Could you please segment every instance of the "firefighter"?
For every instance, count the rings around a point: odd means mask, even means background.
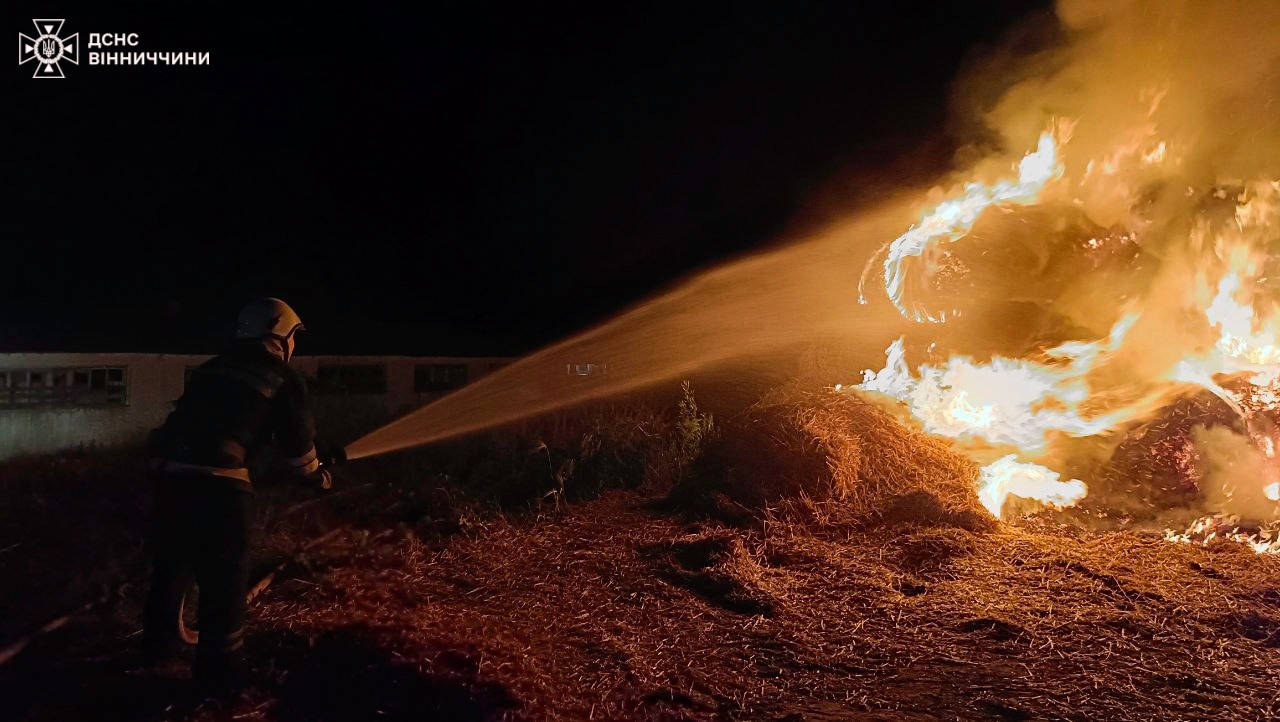
[[[248,467],[266,445],[272,445],[290,474],[323,489],[331,488],[332,476],[318,461],[313,420],[304,379],[289,366],[297,333],[305,328],[297,314],[283,301],[268,297],[248,303],[240,312],[234,345],[195,369],[173,411],[150,438],[150,467],[155,485],[154,519],[151,538],[152,579],[145,611],[143,656],[150,664],[172,659],[181,646],[178,624],[188,580],[193,574],[199,589],[199,636],[192,678],[201,686],[224,690],[234,686],[241,676],[253,489]]]

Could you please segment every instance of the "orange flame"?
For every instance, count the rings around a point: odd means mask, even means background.
[[[1216,515],[1197,519],[1183,532],[1166,531],[1165,537],[1167,541],[1208,546],[1216,541],[1227,541],[1239,543],[1249,547],[1259,554],[1280,554],[1280,530],[1245,531],[1240,528],[1238,519],[1231,516]]]
[[[981,470],[979,498],[998,517],[1008,495],[1034,499],[1053,507],[1071,506],[1087,495],[1086,483],[1078,479],[1060,480],[1059,472],[1021,458],[1041,456],[1056,436],[1096,436],[1109,433],[1149,412],[1173,390],[1190,385],[1210,390],[1228,402],[1248,422],[1255,413],[1280,409],[1280,305],[1268,301],[1258,287],[1264,283],[1270,251],[1280,237],[1280,179],[1234,185],[1242,189],[1234,198],[1219,188],[1214,198],[1235,201],[1234,222],[1213,224],[1201,219],[1186,240],[1188,252],[1205,258],[1189,265],[1197,275],[1187,279],[1188,300],[1209,333],[1209,345],[1188,341],[1179,361],[1134,383],[1136,388],[1154,389],[1128,405],[1103,412],[1089,375],[1119,351],[1140,314],[1132,312],[1116,323],[1107,339],[1065,343],[1030,359],[996,357],[982,364],[962,355],[911,369],[901,337],[887,348],[884,368],[864,371],[860,390],[886,395],[905,406],[926,431],[951,438],[988,460],[993,446],[1011,451]],[[941,203],[884,249],[883,282],[888,297],[906,318],[919,322],[944,323],[957,312],[929,310],[914,293],[922,259],[967,235],[983,211],[995,205],[1039,203],[1042,192],[1065,173],[1061,147],[1069,138],[1073,123],[1059,121],[1017,165],[1017,179],[965,184],[956,197]],[[1118,170],[1176,161],[1166,141],[1153,139],[1154,125],[1143,126],[1100,163],[1089,161],[1080,182],[1097,185],[1089,192],[1138,197]],[[1218,377],[1249,372],[1247,388],[1228,391]],[[1280,482],[1255,481],[1269,500],[1280,501]],[[1253,442],[1274,458],[1275,441],[1270,437],[1253,433]],[[1276,541],[1255,538],[1251,543],[1258,551],[1279,551]]]
[[[914,375],[906,365],[902,338],[897,340],[887,350],[888,364],[880,371],[865,370],[861,389],[885,394],[905,403],[928,432],[963,440],[980,440],[987,443],[1010,445],[1031,453],[1045,450],[1051,431],[1077,436],[1091,436],[1109,430],[1128,417],[1124,411],[1090,418],[1080,410],[1080,405],[1091,395],[1085,377],[1097,360],[1116,348],[1138,317],[1131,314],[1116,324],[1107,343],[1072,343],[1046,351],[1046,362],[997,357],[986,363],[976,363],[966,357],[951,357],[944,366],[921,365]]]
[[[1007,497],[1011,495],[1027,499],[1034,499],[1052,507],[1072,507],[1087,495],[1087,489],[1083,481],[1073,479],[1064,482],[1060,480],[1059,473],[1037,464],[1016,461],[1016,454],[1009,454],[981,469],[979,498],[983,505],[995,516],[1000,516]]]
[[[909,277],[905,265],[909,258],[922,256],[938,242],[954,242],[967,234],[983,211],[994,205],[1011,203],[1024,205],[1034,203],[1049,182],[1062,176],[1064,169],[1058,157],[1058,144],[1053,131],[1047,131],[1040,135],[1036,150],[1029,153],[1016,165],[1017,179],[1003,179],[993,184],[974,182],[965,185],[960,196],[940,204],[905,232],[886,246],[887,253],[883,266],[883,279],[888,296],[903,315],[916,321],[945,322],[949,314],[945,311],[934,313],[917,302],[908,303],[903,300]],[[1058,125],[1058,133],[1069,137],[1071,124],[1063,122]],[[860,294],[860,303],[867,303],[865,296]]]

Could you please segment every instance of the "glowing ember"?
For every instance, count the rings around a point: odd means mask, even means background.
[[[1172,542],[1194,544],[1208,546],[1217,541],[1226,541],[1247,545],[1259,554],[1280,554],[1280,526],[1273,528],[1252,528],[1243,526],[1237,517],[1230,515],[1214,515],[1195,520],[1184,532],[1169,530],[1165,531],[1165,539]]]
[[[1270,501],[1280,501],[1280,482],[1274,482],[1264,487],[1264,494]]]

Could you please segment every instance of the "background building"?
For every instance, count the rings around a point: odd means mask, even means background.
[[[208,359],[208,355],[112,353],[0,353],[0,460],[31,453],[45,453],[86,447],[116,445],[138,441],[162,422],[181,393],[191,371]],[[310,382],[319,416],[330,423],[320,429],[346,444],[349,436],[426,403],[487,374],[509,362],[507,358],[385,356],[297,356],[292,363]]]

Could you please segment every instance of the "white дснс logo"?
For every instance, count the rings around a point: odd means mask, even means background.
[[[59,37],[64,19],[33,19],[38,33],[36,39],[19,32],[19,65],[32,60],[38,60],[33,77],[38,78],[65,78],[60,64],[63,59],[78,65],[78,32],[66,37]]]

